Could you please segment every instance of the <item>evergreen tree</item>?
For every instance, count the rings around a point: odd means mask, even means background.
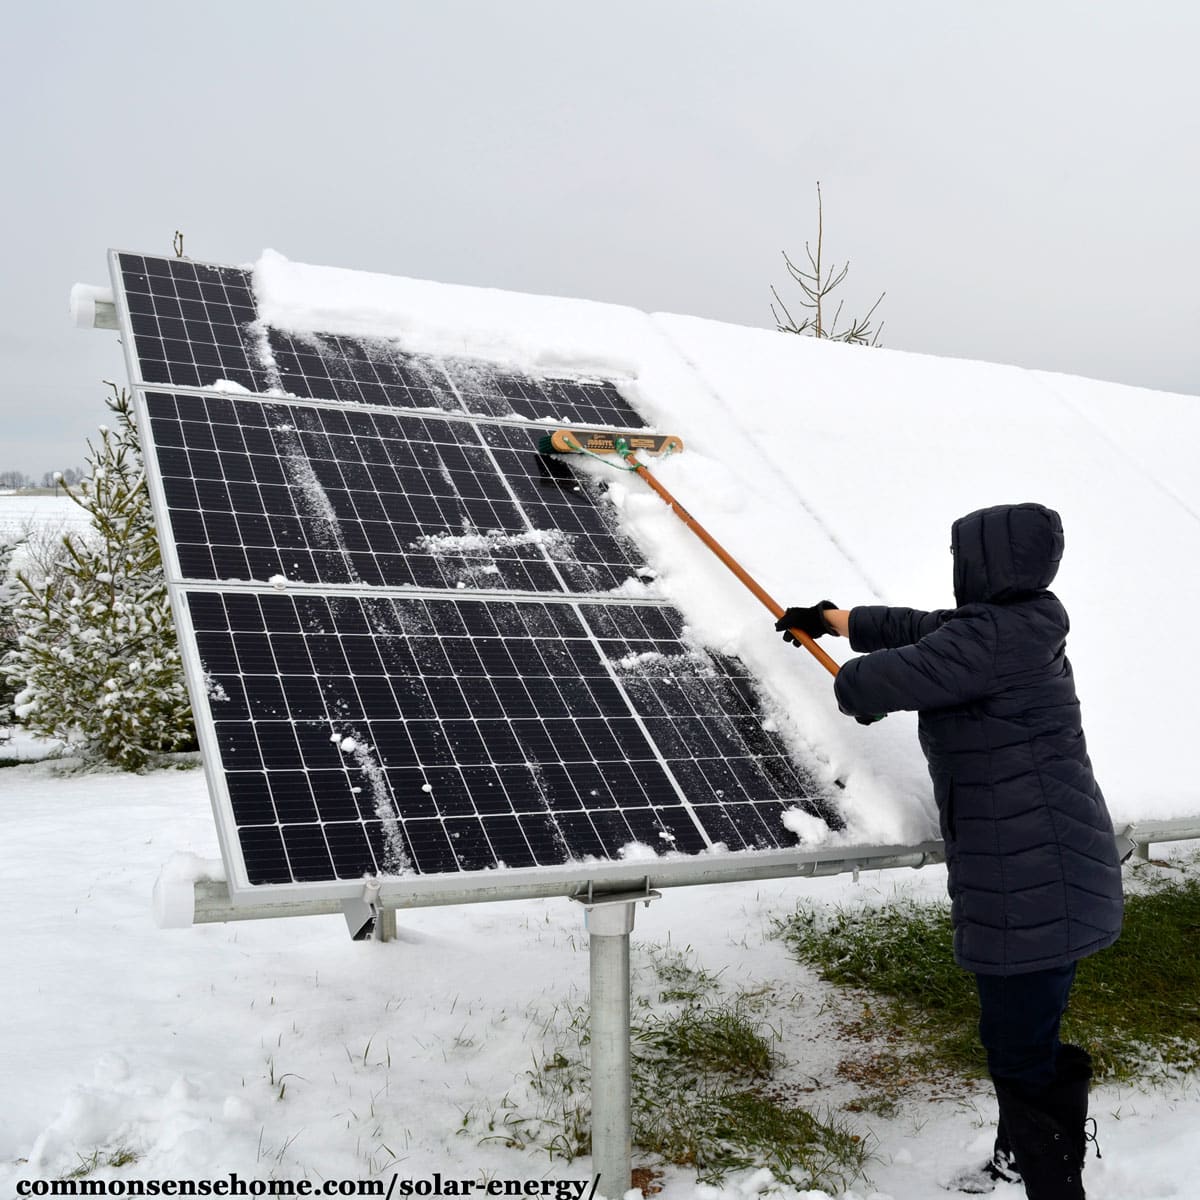
[[[12,708],[14,690],[3,668],[6,661],[16,648],[17,638],[14,609],[16,592],[11,572],[12,557],[19,543],[0,543],[0,731],[10,726],[14,719]]]
[[[14,611],[19,643],[8,659],[8,674],[20,689],[13,703],[17,719],[33,733],[83,744],[84,752],[125,769],[140,770],[154,753],[193,748],[195,737],[141,459],[130,397],[115,388],[107,403],[117,419],[116,430],[101,425],[99,444],[88,443],[90,476],[75,487],[62,483],[67,494],[89,514],[94,532],[91,537],[64,536],[61,569],[43,580],[18,572],[20,588]]]

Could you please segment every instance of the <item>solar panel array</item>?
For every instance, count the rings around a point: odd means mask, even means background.
[[[629,581],[654,578],[635,545],[621,532],[600,480],[538,450],[547,423],[645,428],[611,381],[536,378],[471,361],[414,357],[387,340],[288,334],[260,322],[248,271],[117,253],[113,271],[133,342],[130,358],[169,582],[173,589],[233,886],[316,887],[373,875],[492,881],[496,868],[531,869],[619,860],[632,851],[692,856],[722,844],[732,850],[770,850],[794,844],[781,815],[797,804],[837,825],[839,818],[763,717],[756,684],[738,660],[709,653],[688,638],[678,610],[638,595]]]

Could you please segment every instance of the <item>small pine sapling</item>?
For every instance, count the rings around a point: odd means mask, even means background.
[[[18,647],[9,655],[7,673],[20,689],[12,704],[18,721],[33,733],[78,744],[88,756],[131,771],[145,767],[154,754],[194,748],[195,735],[141,459],[131,398],[111,384],[113,394],[105,400],[116,419],[116,429],[101,426],[99,443],[88,442],[88,476],[74,487],[60,480],[67,495],[89,514],[90,536],[64,535],[60,568],[43,579],[18,571],[19,592],[14,608]]]
[[[877,308],[886,294],[882,292],[863,318],[852,320],[848,328],[838,329],[844,302],[839,301],[831,321],[827,319],[831,293],[845,280],[849,269],[848,261],[840,267],[826,267],[823,263],[823,205],[819,181],[817,187],[818,211],[818,228],[815,254],[810,243],[805,242],[808,270],[794,263],[785,250],[783,256],[788,272],[801,289],[800,307],[809,310],[802,320],[796,321],[774,286],[770,289],[775,301],[770,308],[778,330],[802,335],[860,345],[877,345],[883,325],[873,331],[871,323]]]
[[[12,570],[12,559],[19,542],[0,543],[0,740],[4,739],[6,730],[15,722],[12,706],[15,695],[15,691],[6,674],[6,664],[17,647],[17,635],[15,617],[16,590]]]

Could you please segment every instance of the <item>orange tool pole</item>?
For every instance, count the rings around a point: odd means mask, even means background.
[[[772,614],[776,619],[782,617],[785,611],[704,528],[636,458],[632,449],[627,448],[620,454],[680,518],[759,600]],[[789,629],[790,633],[835,677],[839,671],[839,666],[807,633],[798,629]]]

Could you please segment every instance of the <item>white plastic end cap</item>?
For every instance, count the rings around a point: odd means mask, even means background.
[[[194,923],[195,909],[194,880],[169,876],[166,869],[158,877],[154,885],[152,897],[154,916],[157,926],[164,929],[190,928]]]
[[[90,329],[109,326],[98,326],[97,319],[97,307],[111,311],[114,305],[113,289],[99,286],[77,283],[72,286],[70,294],[70,311],[73,324],[79,328]]]

